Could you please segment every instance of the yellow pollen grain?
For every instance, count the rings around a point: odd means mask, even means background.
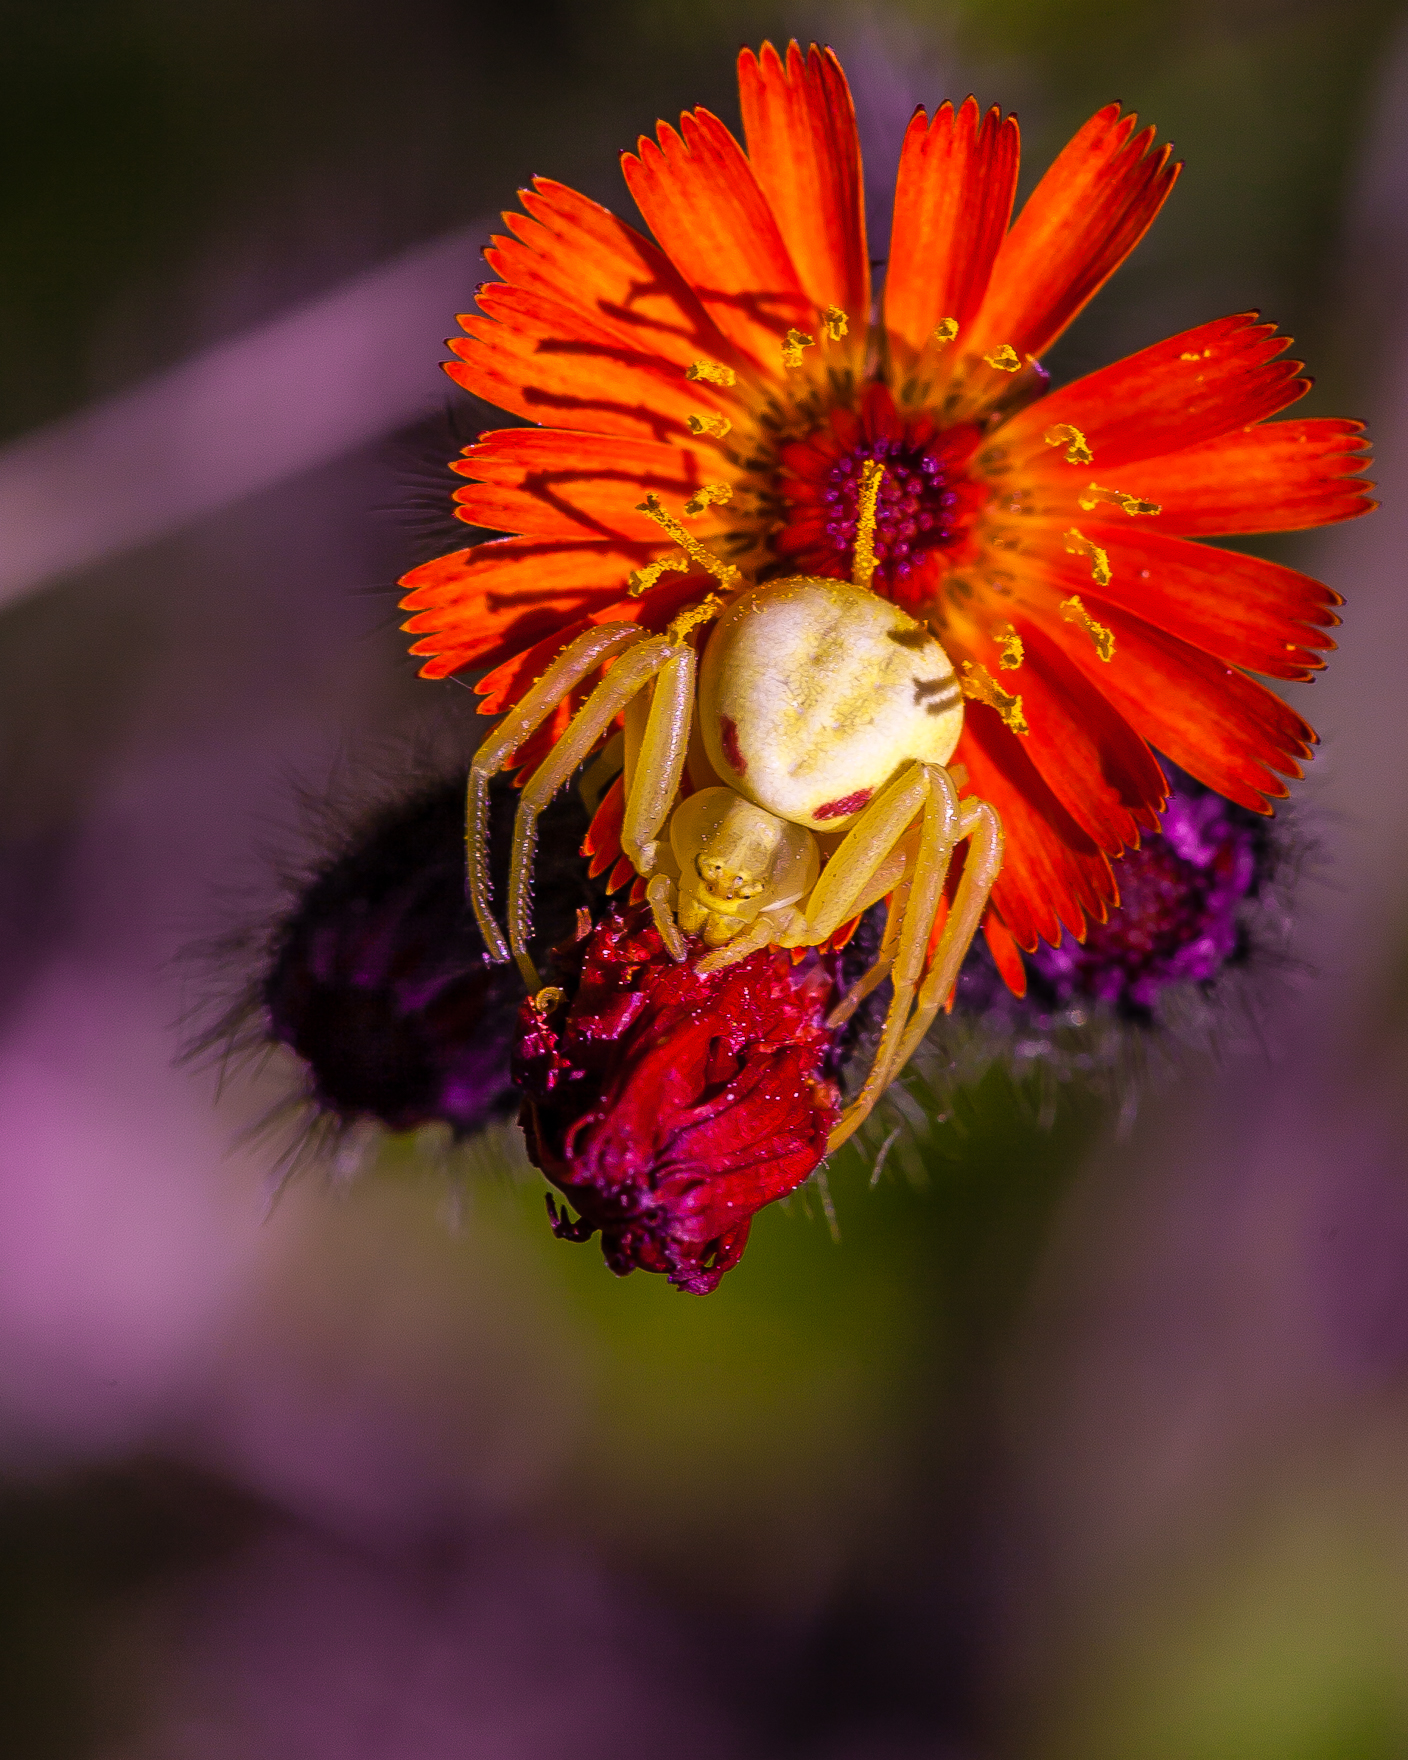
[[[848,334],[849,322],[847,314],[838,307],[830,306],[824,310],[823,317],[828,337],[833,342],[841,340]]]
[[[734,386],[738,379],[733,369],[725,365],[701,359],[693,362],[686,370],[686,379],[693,382],[702,382],[724,387]]]
[[[701,485],[684,505],[683,512],[686,516],[694,517],[704,513],[710,506],[726,504],[733,499],[733,487],[729,482]]]
[[[1192,351],[1181,353],[1179,357],[1181,361],[1194,362],[1210,357],[1212,352],[1211,348],[1206,348],[1201,351]]]
[[[1077,528],[1072,527],[1064,534],[1065,548],[1069,554],[1084,554],[1090,558],[1092,579],[1100,586],[1107,585],[1113,577],[1107,552],[1087,538]]]
[[[726,587],[731,589],[741,578],[737,568],[716,558],[675,520],[668,514],[657,496],[651,493],[635,510],[644,513],[663,529],[686,553],[690,559],[713,575]],[[664,565],[679,568],[678,563]]]
[[[1161,511],[1161,505],[1120,491],[1106,488],[1092,482],[1079,498],[1078,504],[1083,511],[1091,511],[1102,501],[1115,505],[1132,517],[1140,515],[1158,515]]]
[[[886,468],[876,460],[870,459],[863,463],[857,505],[857,531],[854,549],[852,577],[853,584],[862,587],[869,587],[877,566],[874,544],[877,500]]]
[[[985,363],[996,370],[1013,373],[1022,369],[1023,361],[1011,344],[1003,344],[991,353],[982,357]]]
[[[1048,429],[1043,437],[1047,446],[1060,446],[1069,443],[1069,447],[1065,455],[1066,462],[1076,465],[1093,463],[1093,453],[1083,432],[1071,424],[1057,424]]]
[[[669,571],[689,573],[690,563],[688,557],[674,556],[630,572],[628,579],[627,590],[629,597],[639,598],[652,589],[664,573]]]
[[[713,619],[723,607],[724,601],[712,591],[698,604],[683,611],[672,620],[667,629],[668,638],[678,644],[696,627]]]
[[[800,367],[802,363],[802,351],[808,347],[815,346],[815,341],[812,336],[793,328],[788,331],[782,346],[782,358],[784,367],[791,369]]]
[[[1074,595],[1059,606],[1063,620],[1076,624],[1083,628],[1090,637],[1100,659],[1107,663],[1113,660],[1115,649],[1115,639],[1112,631],[1093,618],[1084,606],[1079,596]]]
[[[1021,638],[1010,623],[1004,627],[993,632],[993,639],[1002,648],[1002,655],[999,663],[1001,668],[1007,670],[1014,670],[1020,667],[1024,658],[1024,648]]]
[[[732,423],[728,418],[720,414],[700,413],[692,413],[686,418],[690,432],[695,435],[722,438],[731,431]]]
[[[964,696],[993,708],[1012,732],[1025,737],[1030,731],[1023,712],[1022,697],[1004,692],[982,664],[964,660],[962,664],[963,677],[960,684]]]
[[[959,322],[953,318],[943,318],[932,334],[931,340],[940,347],[945,346],[956,338],[959,332]]]

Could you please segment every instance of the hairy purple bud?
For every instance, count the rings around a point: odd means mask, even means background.
[[[1067,934],[1056,948],[1043,944],[1028,958],[1029,968],[1061,1004],[1076,998],[1113,1005],[1127,1015],[1149,1015],[1169,986],[1211,983],[1241,947],[1240,911],[1258,878],[1258,838],[1247,821],[1252,817],[1216,794],[1174,790],[1163,816],[1161,834],[1149,837],[1117,864],[1121,901],[1104,924],[1091,924],[1083,944]]]

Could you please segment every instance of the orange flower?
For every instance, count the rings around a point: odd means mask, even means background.
[[[538,425],[487,432],[454,467],[471,481],[456,494],[465,521],[514,534],[445,556],[406,575],[408,629],[429,678],[482,667],[485,713],[507,708],[562,645],[590,622],[636,619],[658,629],[701,584],[670,573],[645,597],[626,596],[629,573],[677,551],[638,504],[651,492],[753,580],[805,572],[850,579],[860,464],[885,459],[873,587],[933,626],[971,698],[953,767],[1003,820],[1007,853],[987,917],[988,940],[1014,987],[1023,981],[1015,950],[1104,919],[1118,892],[1110,862],[1156,827],[1167,790],[1153,747],[1220,794],[1265,813],[1312,751],[1313,730],[1249,673],[1303,681],[1321,664],[1339,595],[1293,569],[1190,539],[1318,526],[1368,511],[1361,423],[1322,419],[1265,422],[1309,388],[1281,338],[1249,312],[1209,322],[1051,393],[1038,360],[1143,237],[1178,176],[1169,151],[1111,104],[1079,130],[1011,222],[1018,167],[1017,121],[967,102],[914,116],[902,147],[888,271],[874,315],[854,111],[836,56],[795,44],[739,57],[746,153],[716,116],[699,108],[622,158],[627,182],[656,243],[564,185],[538,178],[485,256],[502,280],[483,286],[446,370],[463,388]]]

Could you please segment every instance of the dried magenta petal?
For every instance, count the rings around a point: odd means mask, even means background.
[[[522,1118],[531,1157],[580,1214],[575,1222],[548,1202],[558,1236],[583,1241],[600,1230],[606,1262],[621,1276],[637,1268],[663,1273],[681,1289],[705,1295],[740,1261],[755,1212],[798,1187],[819,1164],[840,1111],[840,1092],[832,1079],[837,1039],[824,1023],[837,994],[836,960],[810,952],[799,962],[778,948],[761,951],[720,972],[701,974],[696,967],[706,949],[697,941],[683,964],[668,957],[646,906],[610,914],[585,938],[557,955],[563,998],[547,1013],[530,1001],[521,1011],[513,1074],[525,1097]]]

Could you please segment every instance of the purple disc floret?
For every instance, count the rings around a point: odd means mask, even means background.
[[[1139,1013],[1152,1010],[1169,986],[1210,982],[1240,950],[1240,905],[1254,890],[1258,875],[1258,838],[1246,815],[1217,795],[1179,787],[1172,792],[1162,820],[1162,834],[1151,837],[1119,862],[1120,903],[1104,924],[1092,924],[1083,945],[1067,933],[1057,947],[1042,945],[1027,958],[1061,1003],[1080,996]]]

